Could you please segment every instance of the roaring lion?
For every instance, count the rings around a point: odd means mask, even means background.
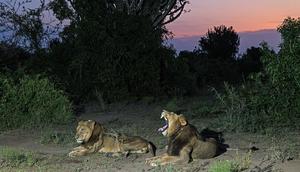
[[[76,147],[68,154],[70,157],[81,156],[91,153],[97,152],[104,153],[112,153],[112,155],[116,155],[125,154],[126,156],[132,153],[144,153],[151,152],[154,157],[155,155],[155,146],[150,142],[140,137],[136,136],[128,136],[114,132],[109,132],[99,123],[95,121],[89,120],[87,121],[79,121],[76,130],[76,134],[75,138],[77,142],[81,146]]]
[[[178,164],[187,163],[194,159],[206,159],[215,157],[217,154],[218,144],[216,140],[212,138],[205,139],[201,137],[197,130],[193,125],[189,124],[186,118],[182,115],[177,115],[176,113],[170,112],[163,110],[161,117],[168,123],[163,127],[158,130],[161,131],[164,136],[168,137],[167,153],[156,157],[146,159],[146,163],[152,166],[171,164]]]

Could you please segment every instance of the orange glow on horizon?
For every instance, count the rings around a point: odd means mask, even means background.
[[[288,16],[296,18],[300,17],[300,1],[296,0],[251,0],[253,1],[235,0],[190,0],[190,5],[186,6],[186,9],[191,9],[191,12],[186,13],[181,16],[175,21],[167,26],[168,29],[174,33],[175,37],[185,37],[197,35],[202,35],[206,33],[208,29],[217,26],[221,25],[232,26],[237,32],[252,31],[268,29],[276,29],[282,22]]]

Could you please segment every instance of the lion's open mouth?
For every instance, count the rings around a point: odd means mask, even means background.
[[[165,137],[167,134],[168,124],[168,120],[167,119],[164,115],[164,114],[163,112],[161,118],[164,118],[166,123],[164,126],[158,129],[158,132],[161,132]]]

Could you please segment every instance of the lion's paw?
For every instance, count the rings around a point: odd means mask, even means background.
[[[148,165],[155,167],[158,166],[158,162],[156,157],[152,157],[154,158],[147,158],[145,163]]]
[[[68,155],[68,157],[73,157],[71,158],[78,156],[79,156],[79,152],[77,151],[71,151]]]
[[[155,162],[151,162],[153,163],[150,163],[150,166],[155,167],[159,165]]]

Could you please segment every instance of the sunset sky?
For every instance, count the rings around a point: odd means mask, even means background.
[[[209,28],[223,24],[227,26],[233,26],[235,30],[239,32],[248,31],[252,31],[266,29],[274,29],[282,22],[284,18],[288,16],[295,17],[300,17],[300,0],[190,0],[190,4],[186,6],[186,9],[191,11],[182,15],[176,21],[172,23],[167,26],[175,35],[175,37],[181,37],[197,35],[202,35],[206,33]]]

